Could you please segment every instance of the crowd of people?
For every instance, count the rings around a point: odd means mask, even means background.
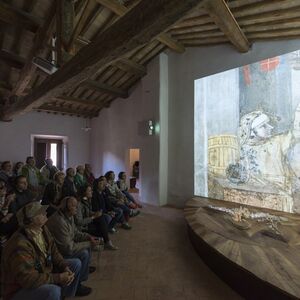
[[[93,250],[98,251],[103,248],[109,250],[119,250],[113,243],[110,238],[110,234],[114,234],[120,228],[131,230],[130,218],[137,216],[140,212],[141,206],[128,191],[125,172],[120,172],[116,182],[114,172],[110,171],[96,179],[89,164],[67,169],[65,173],[57,169],[50,158],[45,159],[45,165],[40,169],[36,168],[34,157],[27,157],[25,164],[18,162],[13,169],[11,161],[6,161],[1,164],[0,177],[0,236],[5,237],[6,241],[1,252],[1,276],[2,296],[4,300],[34,299],[53,300],[59,300],[66,297],[85,296],[91,293],[92,289],[82,284],[96,268],[90,265]]]

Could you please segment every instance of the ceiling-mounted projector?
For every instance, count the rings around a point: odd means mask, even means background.
[[[47,60],[39,57],[34,57],[32,61],[32,63],[38,67],[40,69],[46,73],[50,75],[51,75],[57,71],[58,69],[57,67]]]

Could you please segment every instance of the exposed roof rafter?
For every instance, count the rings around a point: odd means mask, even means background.
[[[92,76],[101,67],[113,63],[121,57],[123,57],[129,52],[151,41],[154,37],[167,30],[173,24],[183,17],[189,11],[200,4],[201,0],[166,0],[154,1],[142,0],[141,2],[94,40],[88,45],[80,50],[74,57],[55,73],[47,78],[30,94],[21,99],[14,104],[4,109],[1,116],[2,120],[10,119],[16,114],[28,111],[39,106],[53,98],[57,97],[70,90]],[[132,26],[138,22],[139,26]],[[143,13],[147,10],[147,14]]]
[[[237,22],[226,3],[224,0],[206,0],[203,2],[203,6],[207,11],[216,24],[220,29],[227,37],[234,46],[241,52],[249,52],[250,44],[245,35],[239,26]]]
[[[126,6],[122,4],[115,0],[95,0],[99,3],[112,11],[119,16],[124,16],[129,10]],[[163,33],[156,37],[158,41],[162,43],[168,47],[172,50],[179,53],[183,53],[185,50],[184,46],[178,42],[168,35]]]

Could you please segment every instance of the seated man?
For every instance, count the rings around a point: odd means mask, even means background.
[[[30,156],[26,158],[26,163],[22,168],[22,175],[26,177],[28,183],[28,187],[31,192],[35,194],[36,197],[39,197],[42,191],[42,187],[45,183],[44,179],[40,172],[40,171],[35,165],[36,163],[34,157]]]
[[[11,238],[7,243],[4,249],[1,263],[2,269],[2,284],[4,291],[3,298],[9,300],[39,299],[48,300],[60,300],[62,296],[73,297],[78,289],[78,285],[81,268],[81,263],[79,259],[72,259],[64,260],[57,248],[53,238],[45,226],[47,220],[46,213],[47,206],[42,206],[37,202],[33,202],[28,204],[18,211],[17,217],[20,228]]]
[[[25,176],[21,175],[15,179],[15,189],[16,199],[11,205],[9,209],[9,211],[15,213],[21,208],[30,202],[34,201],[35,200],[35,196],[28,188],[28,182]]]
[[[87,186],[87,182],[85,177],[84,175],[84,171],[85,171],[83,166],[82,165],[78,165],[76,168],[76,174],[74,178],[74,181],[76,188],[78,191],[86,186]]]
[[[44,179],[45,183],[47,183],[51,182],[54,178],[55,173],[57,173],[59,171],[56,166],[53,165],[53,162],[51,158],[46,158],[45,161],[45,165],[40,169],[40,173],[41,173]]]
[[[119,189],[126,197],[130,204],[129,207],[134,208],[142,208],[142,205],[135,200],[133,196],[129,193],[128,187],[126,183],[126,174],[125,172],[121,172],[118,174],[118,178],[117,185]]]
[[[0,180],[3,180],[6,184],[8,190],[11,190],[12,188],[13,182],[13,178],[12,165],[10,161],[4,161],[1,165],[0,176]]]
[[[66,197],[61,201],[60,209],[51,216],[47,222],[47,226],[53,235],[59,250],[65,258],[80,258],[82,266],[79,286],[82,293],[89,294],[92,289],[84,286],[80,282],[88,280],[88,274],[96,270],[94,267],[89,267],[91,256],[91,246],[99,245],[99,241],[87,233],[80,232],[77,228],[74,221],[74,217],[77,213],[77,206],[78,204],[76,198],[72,197]]]
[[[49,217],[54,213],[56,212],[59,207],[60,203],[62,199],[62,189],[64,181],[65,176],[63,172],[59,171],[53,176],[53,181],[48,184],[45,189],[42,200],[42,205],[49,205],[49,207],[47,211],[47,216]]]
[[[18,226],[18,224],[16,216],[17,211],[27,204],[33,201],[34,201],[34,196],[28,189],[27,178],[22,175],[21,175],[16,178],[15,183],[15,189],[14,191],[15,197],[13,201],[11,201],[8,207],[8,212],[5,217],[2,221],[0,225],[0,230],[1,234],[5,235],[10,236],[17,230]]]
[[[91,165],[86,163],[85,166],[84,173],[85,179],[86,177],[87,184],[91,185],[92,186],[94,182],[95,178],[93,172],[92,174],[92,169]]]
[[[129,219],[129,217],[133,217],[137,216],[140,212],[139,210],[135,211],[129,207],[129,202],[125,196],[119,189],[115,181],[115,175],[113,171],[108,171],[105,175],[105,177],[107,181],[107,187],[106,187],[108,194],[108,196],[113,206],[121,208],[123,212],[124,216],[127,222]]]
[[[14,232],[17,228],[17,223],[16,218],[13,223],[9,222],[13,216],[13,213],[9,213],[9,208],[12,202],[15,201],[15,194],[11,192],[12,193],[7,193],[7,188],[5,182],[0,179],[0,235],[3,236],[8,236]]]
[[[77,189],[75,185],[74,179],[75,175],[75,170],[72,168],[68,168],[66,171],[66,175],[62,188],[62,197],[71,197],[69,196],[76,197],[77,195]]]

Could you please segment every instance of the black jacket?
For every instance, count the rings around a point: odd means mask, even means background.
[[[67,177],[65,177],[65,178],[62,189],[62,198],[69,196],[75,197],[77,196],[77,192],[75,186],[74,181],[72,181]]]
[[[102,210],[103,213],[106,213],[113,210],[113,206],[111,204],[106,191],[102,191],[101,194],[99,191],[95,190],[94,190],[93,194],[92,203],[92,210],[95,212]]]

